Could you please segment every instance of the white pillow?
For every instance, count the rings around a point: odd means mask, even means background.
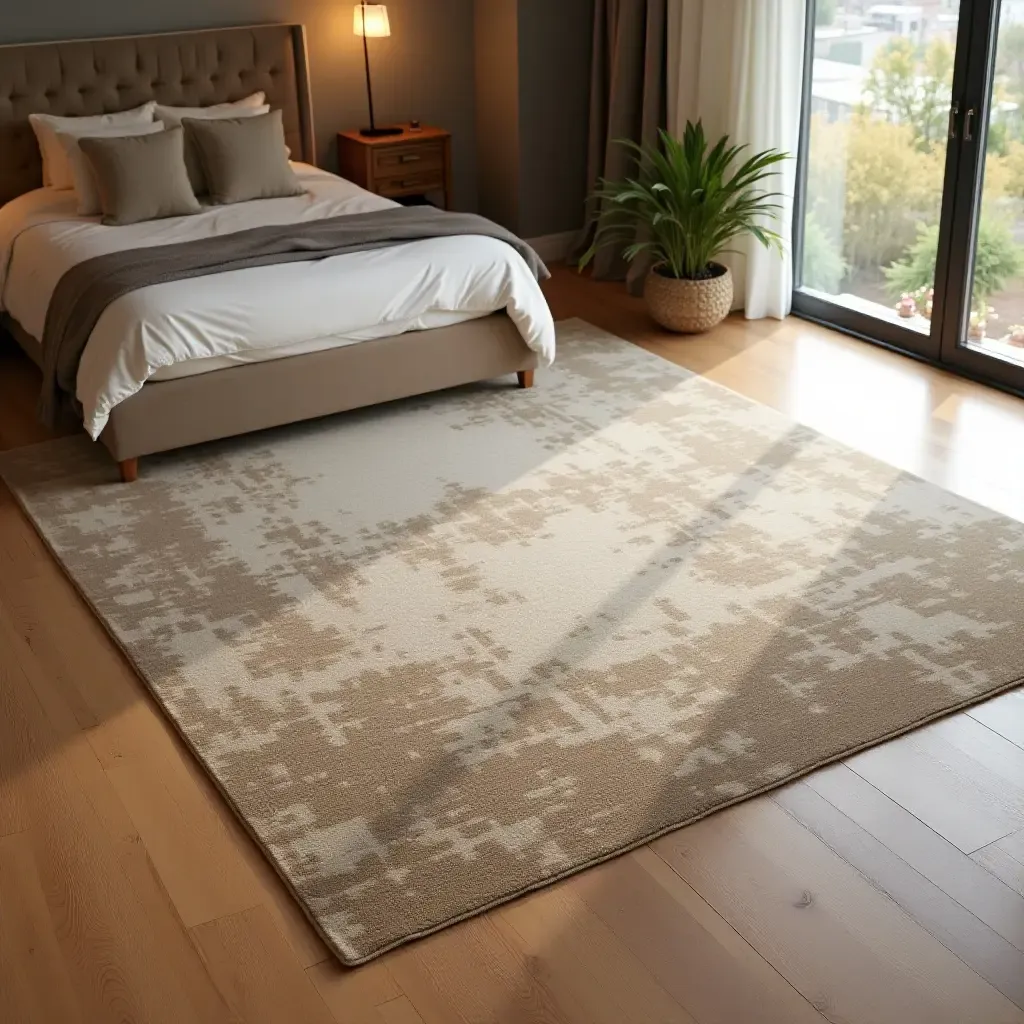
[[[29,120],[37,139],[42,156],[44,184],[57,189],[69,189],[74,187],[72,173],[62,146],[56,137],[58,132],[72,132],[79,130],[153,123],[156,103],[152,101],[131,110],[108,114],[77,117],[70,117],[41,114],[30,114]]]
[[[86,129],[74,132],[58,132],[56,135],[72,173],[73,185],[78,199],[77,212],[83,216],[95,216],[102,212],[100,200],[92,170],[79,145],[80,139],[88,137],[120,137],[156,134],[164,130],[164,126],[160,121],[146,124],[114,126]]]
[[[238,101],[224,103],[203,107],[180,107],[156,105],[154,118],[163,122],[168,128],[181,126],[182,118],[202,119],[207,118],[227,118],[269,113],[269,106],[265,104],[265,93],[260,91]]]

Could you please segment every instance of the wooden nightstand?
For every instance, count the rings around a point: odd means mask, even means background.
[[[444,209],[451,209],[452,198],[451,134],[439,128],[425,127],[418,131],[412,131],[405,125],[403,134],[380,137],[364,137],[357,130],[338,133],[339,171],[341,175],[368,190],[390,198],[424,194],[434,191],[444,192]]]

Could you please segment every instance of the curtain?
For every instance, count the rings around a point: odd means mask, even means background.
[[[600,178],[619,180],[635,172],[635,161],[626,148],[614,143],[623,137],[639,142],[655,141],[659,127],[666,126],[666,36],[668,0],[596,0],[593,40],[588,177],[590,187],[596,186]],[[612,248],[599,252],[593,264],[595,277],[626,279],[633,290],[638,290],[646,269],[638,259],[629,269]],[[587,225],[575,248],[577,258],[588,247],[593,238],[594,222],[601,209],[594,200],[588,200]]]
[[[791,154],[776,182],[776,189],[784,193],[783,206],[773,227],[781,234],[787,248],[783,258],[759,245],[753,238],[737,240],[738,254],[722,256],[735,276],[736,308],[744,308],[747,318],[782,317],[790,312],[792,293],[792,198],[796,181],[796,156],[799,142],[805,8],[805,0],[668,0],[668,125],[673,134],[680,135],[687,120],[701,119],[710,138],[729,133],[734,142],[749,143],[753,152],[775,147]]]

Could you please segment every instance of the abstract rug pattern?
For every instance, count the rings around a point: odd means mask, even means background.
[[[560,358],[530,392],[495,382],[144,460],[139,482],[121,486],[106,452],[80,436],[0,456],[0,471],[50,546],[342,960],[354,964],[1006,687],[1024,678],[1024,525],[865,457],[578,320],[560,325]]]

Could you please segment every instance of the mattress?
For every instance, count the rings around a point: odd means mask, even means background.
[[[168,381],[201,374],[244,364],[261,362],[322,351],[376,339],[382,335],[369,331],[363,336],[359,334],[330,336],[303,341],[296,344],[264,349],[244,348],[233,354],[191,358],[165,366],[150,376],[149,381]],[[402,323],[390,325],[396,329],[387,331],[387,336],[416,331],[451,326],[488,315],[481,312],[428,312]]]
[[[505,310],[543,366],[554,358],[554,324],[540,288],[519,254],[502,242],[476,235],[414,242],[397,247],[306,262],[254,268],[144,288],[116,300],[102,315],[82,356],[76,388],[87,432],[97,438],[115,405],[137,392],[147,380],[168,380],[248,362],[264,361],[453,324]],[[207,208],[198,215],[114,228],[76,214],[74,193],[40,188],[0,207],[0,306],[36,339],[42,336],[48,302],[60,277],[77,262],[108,252],[199,239],[270,223],[295,223],[386,208],[395,204],[327,172],[302,164],[293,164],[307,192],[302,196]]]

